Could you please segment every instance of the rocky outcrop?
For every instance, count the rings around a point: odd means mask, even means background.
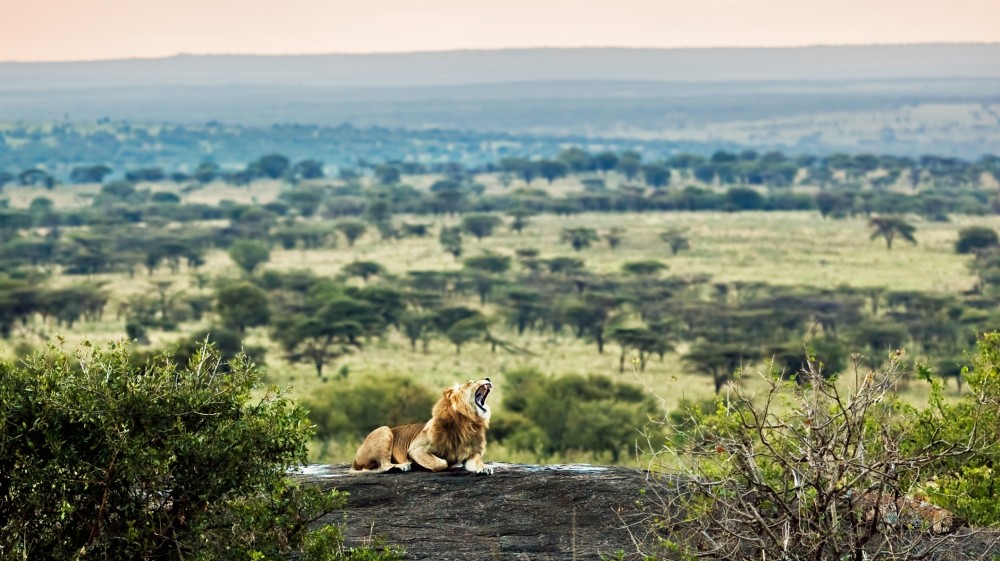
[[[493,463],[494,475],[476,475],[460,470],[437,473],[423,472],[347,475],[347,465],[311,467],[301,477],[326,487],[350,492],[347,512],[328,515],[321,523],[345,522],[349,541],[361,542],[373,534],[407,550],[407,560],[592,560],[614,555],[616,551],[636,552],[632,532],[641,532],[639,504],[648,485],[646,472],[629,468],[580,465],[534,466]]]
[[[296,477],[309,483],[350,492],[347,509],[325,516],[318,524],[344,524],[349,544],[365,543],[372,535],[382,537],[387,544],[406,548],[406,559],[445,561],[486,560],[546,561],[597,560],[624,551],[626,560],[641,559],[636,544],[650,545],[649,516],[668,514],[653,501],[687,487],[677,476],[652,475],[636,469],[582,465],[533,466],[493,463],[494,475],[476,475],[460,469],[437,473],[424,472],[348,475],[348,465],[311,466]],[[923,534],[928,541],[927,559],[940,561],[984,559],[1000,554],[1000,532],[979,532],[963,528],[949,528],[946,535]]]

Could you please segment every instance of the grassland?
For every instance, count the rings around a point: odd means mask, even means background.
[[[599,273],[617,272],[625,262],[657,258],[668,264],[667,276],[709,275],[716,281],[816,287],[886,287],[890,289],[953,293],[969,290],[975,281],[968,269],[968,257],[954,254],[954,244],[959,229],[974,224],[1000,228],[1000,218],[955,216],[951,222],[917,222],[917,245],[898,242],[890,252],[881,239],[871,240],[866,219],[824,220],[816,213],[670,213],[551,215],[535,216],[521,235],[504,227],[480,242],[467,236],[463,249],[468,257],[487,250],[510,255],[518,248],[537,248],[543,257],[572,256],[583,258],[589,270]],[[321,379],[308,364],[288,364],[264,328],[251,329],[246,343],[267,347],[266,368],[268,382],[291,386],[294,395],[305,398],[323,385],[361,377],[402,374],[435,389],[465,379],[489,376],[497,382],[493,403],[498,404],[504,395],[504,372],[529,366],[547,374],[601,374],[640,384],[662,398],[665,409],[673,409],[683,399],[703,399],[713,395],[709,378],[690,371],[675,352],[651,361],[644,373],[618,373],[618,347],[612,343],[599,355],[593,343],[577,339],[569,333],[527,333],[521,337],[503,327],[503,337],[529,353],[515,355],[480,344],[467,345],[459,355],[447,341],[434,339],[428,353],[410,350],[409,342],[395,331],[329,367]],[[161,267],[154,276],[113,274],[95,276],[92,280],[103,283],[112,296],[103,321],[77,324],[69,333],[46,324],[22,330],[3,352],[10,357],[15,343],[26,342],[37,347],[58,334],[69,347],[85,339],[97,342],[123,337],[125,317],[117,312],[131,296],[155,293],[154,282],[169,282],[168,294],[211,293],[205,279],[240,276],[226,252],[212,251],[197,274],[182,268],[176,275]],[[265,269],[308,269],[321,276],[336,276],[344,265],[356,260],[376,261],[397,277],[416,270],[458,270],[462,264],[443,251],[435,236],[382,242],[372,229],[350,249],[342,240],[337,248],[313,250],[273,249]],[[280,185],[263,181],[249,188],[223,187],[187,194],[185,200],[212,203],[223,199],[265,203],[275,198]],[[583,226],[605,232],[614,227],[626,229],[622,244],[615,250],[602,241],[578,253],[559,239],[563,229]],[[658,234],[667,228],[682,228],[690,239],[691,249],[673,256]],[[61,206],[86,205],[88,190],[62,188],[44,194]],[[159,348],[208,324],[208,320],[182,325],[180,333],[151,332],[151,347]],[[440,226],[457,224],[458,218],[397,215],[396,220]],[[345,461],[352,452],[350,442],[317,452],[325,460]],[[28,188],[11,196],[13,205],[27,204],[33,194]],[[501,449],[491,454],[493,460],[530,459]],[[79,282],[81,277],[58,276],[51,281],[55,286]],[[913,399],[921,399],[925,390],[915,383],[908,391]],[[479,303],[470,296],[458,303],[475,306]]]

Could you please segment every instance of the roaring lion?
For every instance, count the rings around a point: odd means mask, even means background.
[[[395,427],[383,426],[371,431],[358,450],[350,473],[381,473],[394,468],[403,471],[410,471],[413,462],[424,468],[437,472],[462,464],[467,471],[484,474],[492,474],[492,468],[485,466],[482,458],[486,445],[486,430],[489,424],[491,412],[485,401],[492,388],[490,378],[476,381],[472,380],[445,390],[433,408],[431,420],[423,424],[413,424]]]

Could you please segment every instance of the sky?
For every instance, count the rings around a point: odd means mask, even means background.
[[[399,52],[530,47],[738,47],[916,43],[935,42],[1000,42],[1000,0],[0,0],[0,61],[44,61],[163,57],[178,54],[302,54]]]

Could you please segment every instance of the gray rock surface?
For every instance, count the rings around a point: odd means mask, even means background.
[[[486,560],[546,561],[597,560],[623,550],[628,561],[641,559],[635,542],[648,544],[648,516],[665,513],[653,501],[677,488],[677,476],[665,476],[671,482],[637,469],[583,465],[560,465],[544,466],[492,463],[494,475],[477,475],[458,469],[440,473],[420,472],[348,475],[348,465],[311,466],[296,476],[307,483],[351,493],[346,510],[325,516],[318,524],[344,524],[349,545],[363,544],[373,536],[382,537],[387,544],[406,548],[406,559],[446,561]],[[993,559],[1000,554],[1000,530],[975,532],[962,527],[931,548],[926,559],[934,561],[967,561],[973,559]],[[928,535],[928,546],[942,538]]]
[[[423,472],[347,475],[347,465],[313,466],[300,476],[308,481],[351,493],[346,512],[328,515],[320,523],[339,523],[345,521],[349,543],[361,543],[373,534],[406,549],[408,560],[594,560],[623,551],[636,558],[632,532],[641,532],[639,502],[645,497],[641,490],[647,487],[647,473],[636,469],[582,465],[531,466],[493,463],[494,475],[475,475],[458,469],[440,473]]]

